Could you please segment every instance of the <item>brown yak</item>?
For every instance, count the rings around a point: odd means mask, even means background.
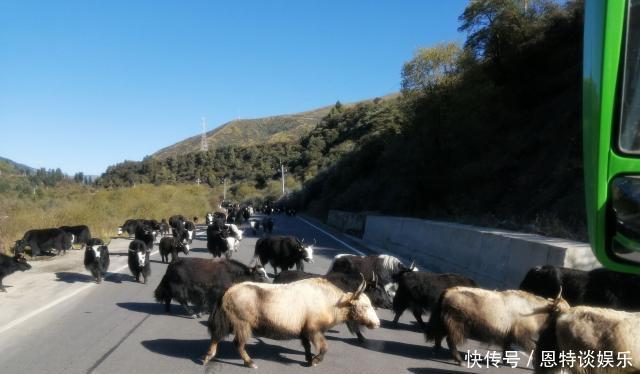
[[[447,342],[455,361],[459,364],[463,361],[456,347],[469,338],[501,346],[506,351],[512,343],[532,352],[535,347],[535,343],[539,334],[547,324],[549,314],[557,304],[558,300],[546,299],[520,290],[494,291],[469,287],[452,287],[445,291],[432,311],[426,334],[427,340],[434,339],[435,343],[434,350],[441,348],[441,339],[446,336]],[[564,300],[560,301],[568,306]]]
[[[287,284],[276,284],[245,282],[230,287],[210,316],[208,326],[211,337],[211,345],[203,360],[205,364],[215,356],[218,343],[231,333],[235,335],[234,343],[246,366],[257,368],[245,349],[245,344],[253,334],[274,339],[300,339],[305,350],[305,358],[310,366],[314,366],[322,360],[327,350],[327,345],[324,335],[325,330],[350,320],[373,329],[379,327],[380,323],[368,297],[363,292],[367,286],[363,276],[363,281],[354,293],[344,292],[325,279],[319,278],[306,279]],[[316,357],[311,355],[311,343],[317,351]]]

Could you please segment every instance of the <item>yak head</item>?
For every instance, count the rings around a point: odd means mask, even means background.
[[[310,245],[305,245],[304,243],[304,239],[300,240],[296,238],[297,248],[298,250],[302,256],[302,258],[305,262],[312,263],[314,262],[313,257],[313,247],[315,243],[316,243],[314,238],[314,243]]]
[[[177,245],[176,246],[178,250],[182,252],[186,255],[188,255],[190,251],[189,243],[187,242],[176,241]]]
[[[27,263],[26,259],[22,253],[16,253],[13,258],[13,260],[16,264],[17,265],[17,269],[21,271],[25,271],[31,269],[31,265]]]
[[[263,266],[256,262],[255,266],[252,267],[248,269],[248,275],[250,275],[255,282],[260,282],[264,283],[269,282],[269,278],[266,271]]]
[[[369,298],[364,292],[367,287],[367,284],[362,273],[361,274],[362,282],[354,293],[345,293],[343,299],[340,304],[349,307],[347,317],[348,320],[354,321],[371,329],[377,328],[380,326],[380,322]]]
[[[372,282],[367,282],[365,293],[370,299],[370,300],[375,307],[390,309],[392,306],[392,299],[385,289],[383,285],[379,283],[376,275],[374,272]]]
[[[14,246],[13,250],[16,255],[21,254],[23,254],[25,249],[26,243],[24,240],[21,239],[16,241]]]

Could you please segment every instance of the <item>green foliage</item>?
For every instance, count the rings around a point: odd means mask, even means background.
[[[415,51],[412,59],[404,64],[402,70],[402,82],[401,86],[403,92],[420,90],[426,92],[432,90],[434,87],[445,84],[451,84],[450,80],[455,78],[458,69],[460,56],[462,52],[459,46],[455,43],[442,43],[430,48],[419,48]]]

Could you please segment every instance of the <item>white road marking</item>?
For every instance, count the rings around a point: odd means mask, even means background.
[[[91,287],[97,286],[97,283],[91,282],[70,293],[55,300],[48,304],[12,321],[4,326],[0,327],[0,334],[20,324],[45,311],[67,300],[85,290]],[[128,267],[128,264],[115,270],[103,278],[106,279],[111,277]],[[156,255],[159,251],[154,251],[151,255]]]
[[[319,227],[304,219],[300,217],[295,217],[318,230],[346,247],[362,256],[366,255],[366,254],[350,245],[339,239],[335,236]]]

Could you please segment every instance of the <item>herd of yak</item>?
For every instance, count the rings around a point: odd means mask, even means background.
[[[234,335],[234,343],[245,364],[250,367],[257,367],[245,349],[246,342],[254,335],[277,339],[301,339],[307,363],[312,366],[321,362],[328,348],[324,333],[333,326],[344,323],[361,342],[365,340],[360,327],[375,328],[381,326],[375,308],[393,309],[395,326],[405,309],[411,311],[427,340],[435,342],[434,351],[438,351],[445,339],[455,361],[460,365],[463,360],[457,348],[467,339],[474,339],[498,346],[506,352],[513,347],[534,353],[535,372],[638,372],[640,365],[640,275],[625,274],[603,269],[584,271],[546,265],[533,268],[525,276],[518,290],[490,290],[481,288],[471,279],[460,274],[420,271],[412,265],[406,266],[397,258],[387,255],[360,256],[343,254],[335,256],[326,275],[304,273],[304,262],[313,262],[313,248],[294,237],[271,235],[274,221],[268,214],[261,220],[251,218],[252,211],[247,209],[224,213],[206,213],[207,247],[215,259],[179,257],[179,252],[187,254],[195,232],[195,224],[178,215],[166,220],[127,220],[118,232],[135,236],[129,247],[129,267],[136,280],[145,282],[150,274],[149,256],[157,235],[161,235],[159,246],[162,261],[170,263],[154,294],[157,301],[165,304],[166,311],[170,312],[171,301],[177,301],[191,315],[198,316],[203,312],[209,312],[208,328],[212,341],[203,359],[205,364],[215,357],[218,343],[230,334]],[[109,250],[101,240],[92,238],[86,226],[51,228],[48,236],[31,229],[16,244],[14,257],[0,255],[0,291],[3,277],[17,270],[25,271],[30,268],[23,254],[25,247],[31,247],[32,255],[53,249],[64,252],[73,242],[86,245],[84,264],[99,284],[109,265]],[[563,352],[623,352],[630,365],[602,368],[543,366],[544,352],[554,352],[557,358]],[[248,266],[231,258],[243,236],[239,226],[246,220],[254,234],[262,227],[262,237],[257,241],[253,260]],[[264,269],[268,263],[273,267],[275,278],[271,280]],[[425,322],[421,316],[430,311],[429,321]]]

